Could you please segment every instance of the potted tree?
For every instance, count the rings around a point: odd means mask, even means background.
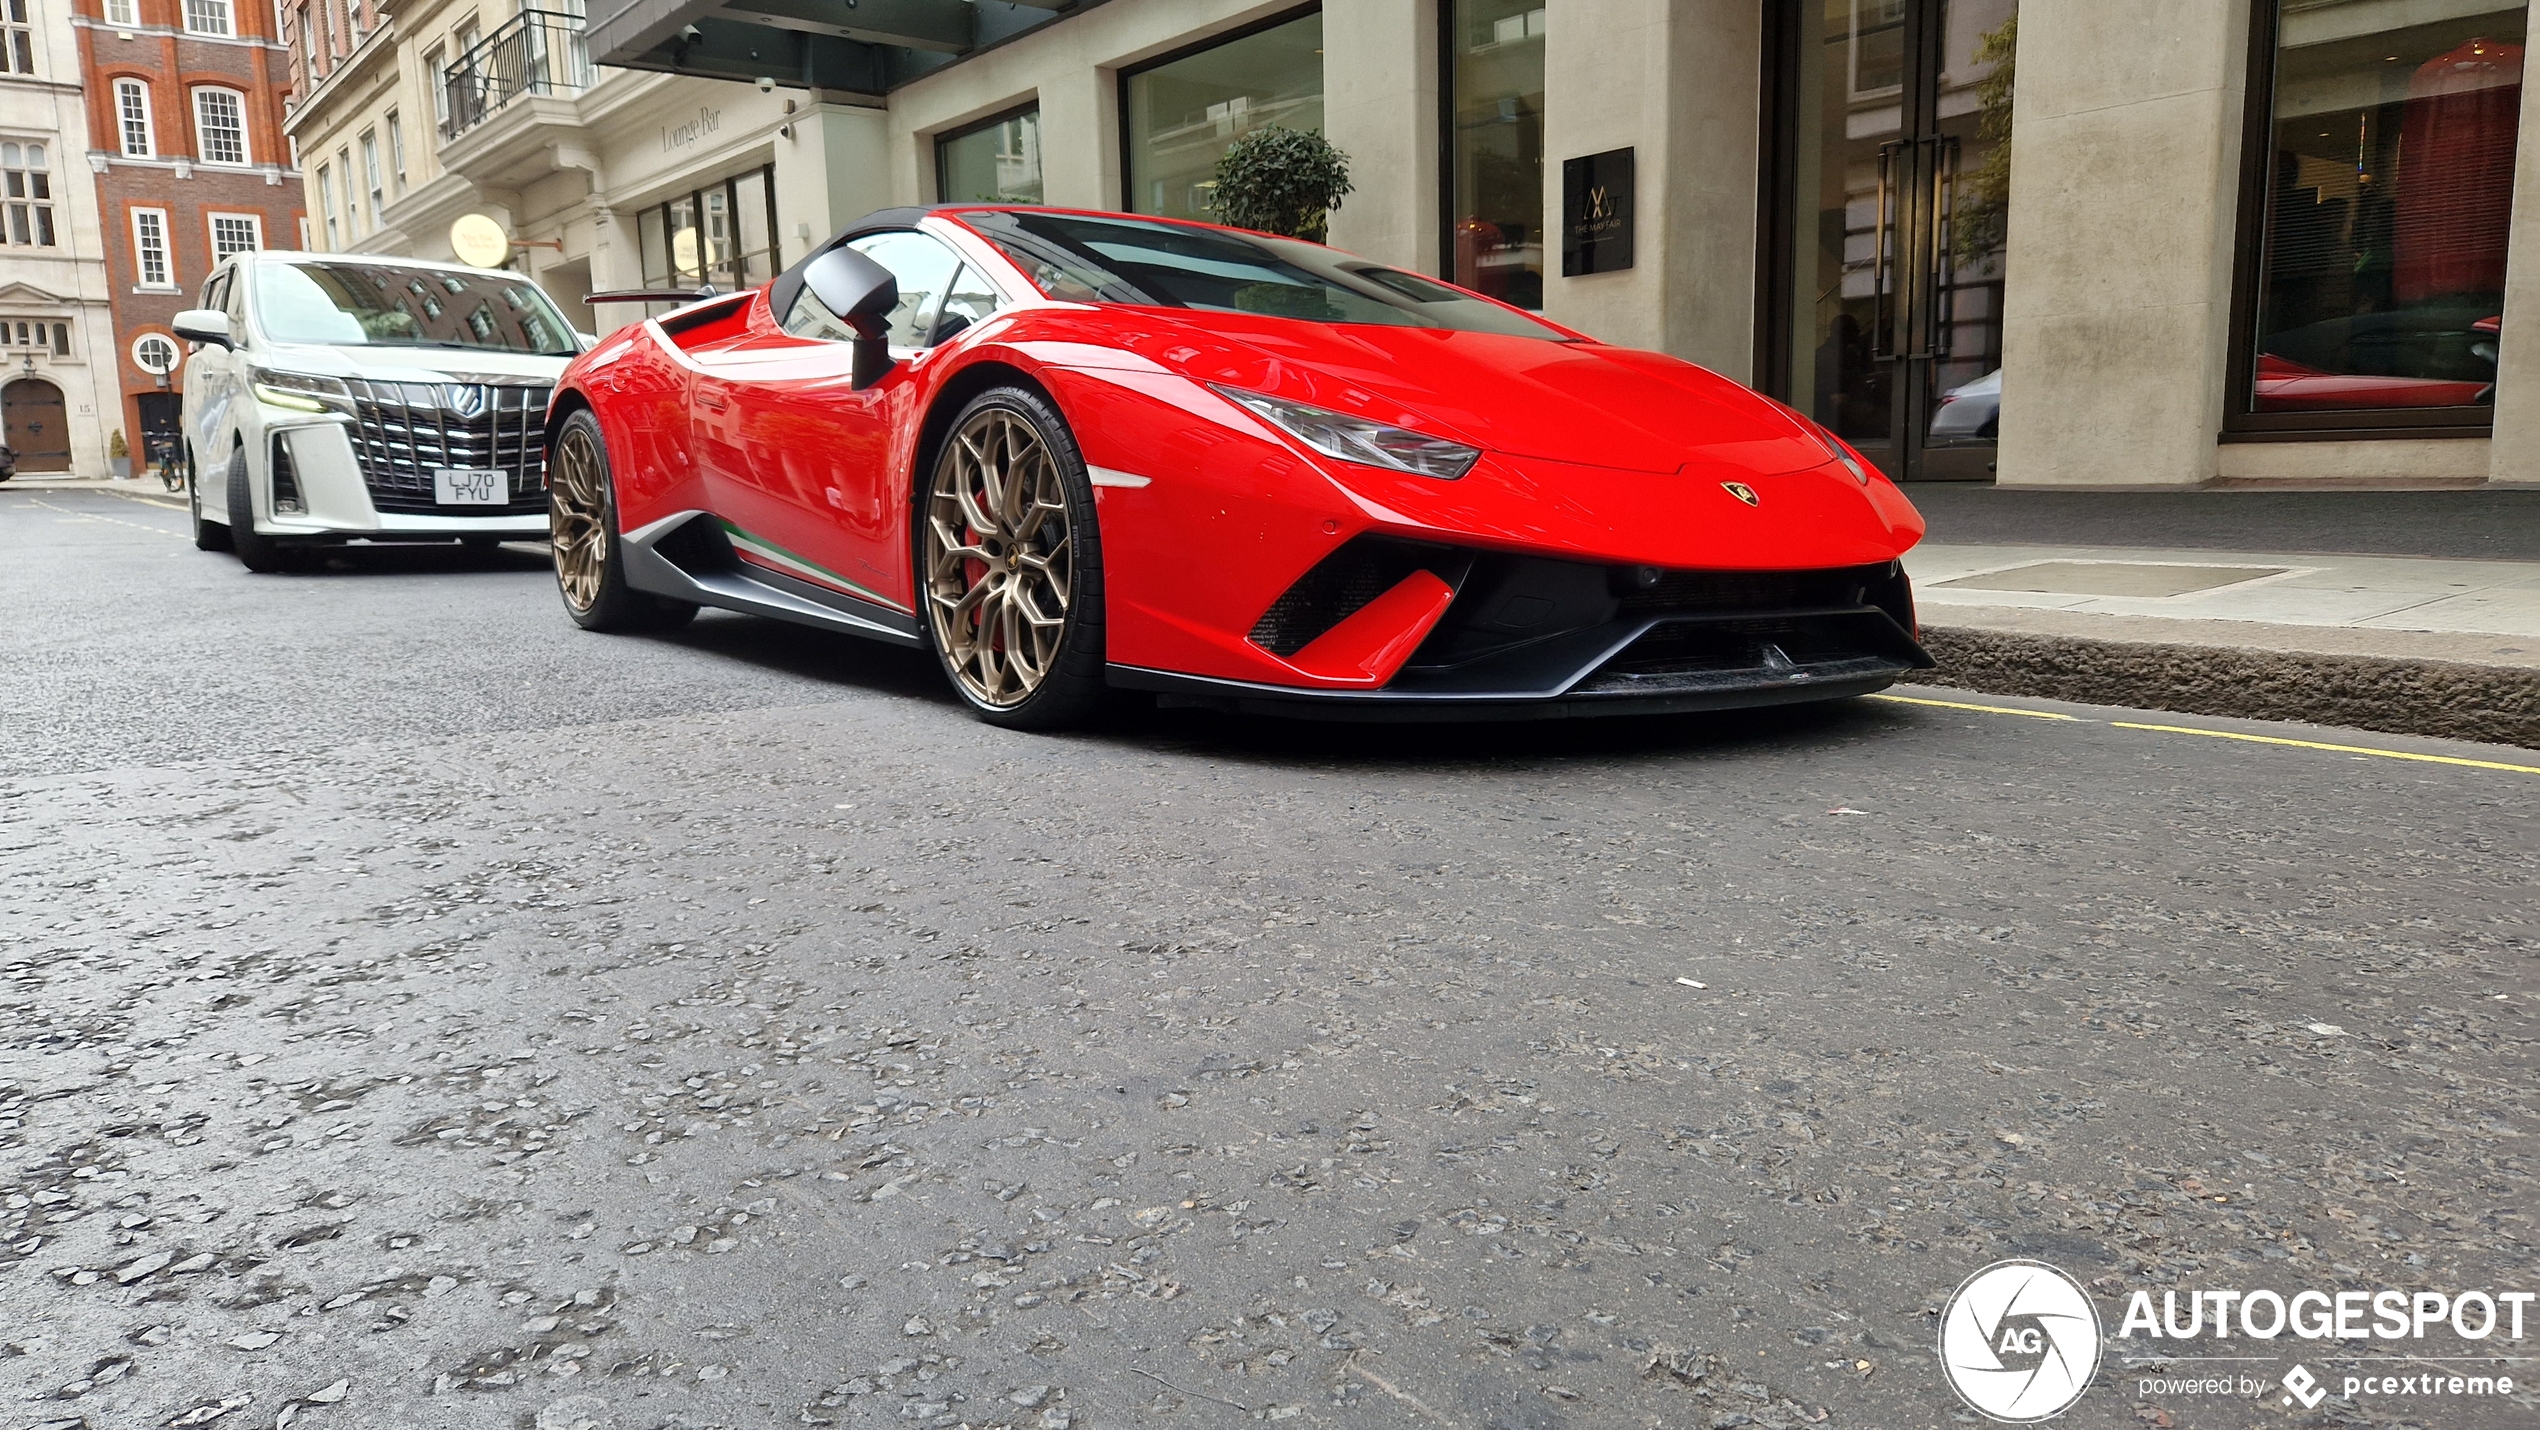
[[[128,445],[122,429],[118,428],[111,432],[107,446],[110,474],[116,479],[125,479],[131,476],[131,463]]]
[[[1230,226],[1318,242],[1326,239],[1329,214],[1340,207],[1343,197],[1352,191],[1347,157],[1319,133],[1270,125],[1237,138],[1217,163],[1209,203],[1212,213]]]

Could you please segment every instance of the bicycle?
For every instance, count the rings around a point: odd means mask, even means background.
[[[172,493],[184,491],[187,485],[186,473],[179,459],[180,444],[175,437],[155,437],[148,440],[148,447],[153,464],[165,491]]]

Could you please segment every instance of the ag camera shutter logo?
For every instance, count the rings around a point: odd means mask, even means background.
[[[1943,1312],[1938,1349],[1944,1371],[1953,1389],[1971,1408],[1995,1421],[2029,1424],[2059,1415],[2077,1400],[2098,1369],[2103,1331],[2094,1306],[2078,1283],[2057,1268],[2033,1260],[2003,1260],[1979,1270],[1958,1287]]]

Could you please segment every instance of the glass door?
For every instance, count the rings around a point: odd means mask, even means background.
[[[1777,16],[1776,160],[1767,203],[1766,323],[1760,369],[1764,387],[1846,438],[1893,476],[1908,479],[1990,479],[1999,403],[2000,327],[2016,0],[1793,0]]]

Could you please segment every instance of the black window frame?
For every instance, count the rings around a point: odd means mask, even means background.
[[[2282,0],[2252,0],[2233,258],[2223,414],[2219,440],[2224,443],[2424,438],[2491,438],[2494,424],[2494,406],[2367,409],[2326,412],[2262,412],[2255,410],[2257,329],[2266,251],[2274,214],[2269,174],[2273,156],[2279,22]]]
[[[948,196],[947,146],[956,141],[1029,115],[1038,115],[1043,107],[1036,92],[1034,97],[993,114],[966,124],[933,135],[935,201],[939,203],[974,202],[1000,202],[995,200],[985,201],[955,200]]]
[[[698,229],[701,264],[697,277],[700,284],[712,281],[711,265],[703,263],[705,193],[720,190],[726,197],[728,218],[733,227],[736,258],[743,260],[740,278],[746,280],[746,261],[750,251],[739,248],[741,188],[755,175],[760,181],[768,228],[768,262],[769,282],[784,270],[773,161],[753,169],[745,168],[715,180],[694,184],[685,193],[673,193],[636,211],[638,265],[648,284],[655,281],[649,271],[649,262],[642,250],[642,221],[645,214],[657,214],[663,236],[666,277],[661,282],[679,283],[681,274],[670,251],[669,205],[683,198],[690,202]],[[751,286],[744,281],[732,291],[744,291]]]
[[[1438,250],[1436,278],[1455,284],[1457,209],[1455,185],[1457,116],[1454,83],[1458,37],[1455,0],[1434,0],[1436,85],[1437,175],[1435,196]],[[1559,223],[1559,204],[1547,202],[1544,229],[1548,241]],[[1543,278],[1548,299],[1550,279],[1557,276],[1557,258],[1548,258]],[[1557,172],[1557,163],[1547,142],[1543,161],[1548,173]],[[1768,36],[1776,23],[1775,13],[1768,8],[1763,24]],[[1540,315],[1544,309],[1519,309]],[[1549,100],[1547,95],[1547,141]]]
[[[1213,34],[1203,39],[1117,70],[1114,97],[1119,149],[1118,212],[1157,218],[1172,218],[1168,215],[1142,213],[1131,205],[1135,189],[1133,166],[1135,144],[1130,122],[1131,108],[1128,86],[1138,76],[1322,12],[1326,8],[1321,0],[1311,0],[1260,20]]]

